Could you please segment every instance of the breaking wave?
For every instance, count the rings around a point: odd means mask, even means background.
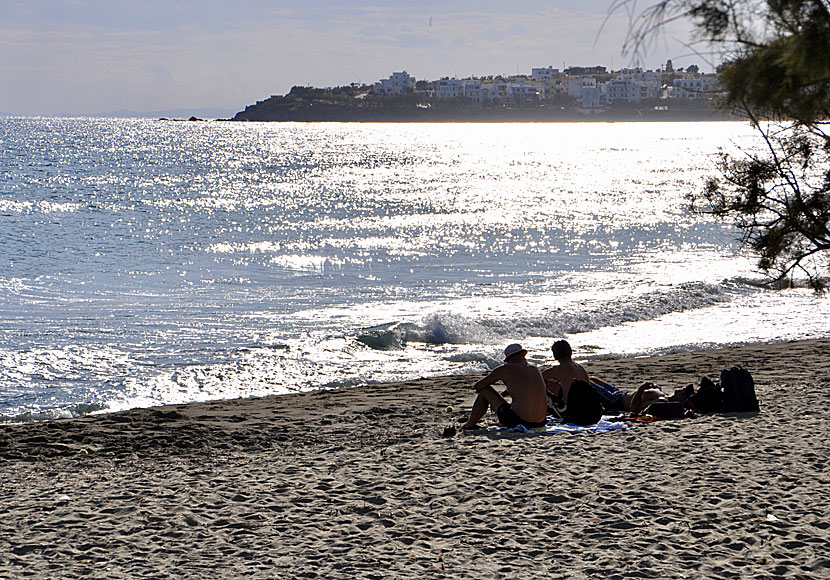
[[[81,403],[51,408],[33,409],[17,412],[10,411],[9,414],[0,415],[0,424],[9,424],[73,418],[74,418],[109,409],[106,405],[97,403]]]
[[[632,322],[652,320],[668,314],[703,308],[730,301],[737,295],[754,290],[749,286],[732,281],[717,285],[697,282],[682,284],[634,296],[603,300],[582,301],[566,309],[556,309],[536,315],[475,319],[462,314],[447,312],[433,314],[416,323],[401,323],[393,322],[365,329],[357,337],[358,341],[375,350],[391,350],[404,348],[410,341],[435,345],[450,344],[490,344],[504,341],[504,337],[522,337],[526,336],[559,337]]]

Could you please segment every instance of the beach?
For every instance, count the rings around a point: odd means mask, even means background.
[[[465,421],[474,397],[470,388],[477,376],[462,375],[279,396],[175,405],[47,422],[0,426],[0,578],[822,578],[830,577],[830,453],[823,438],[830,422],[830,339],[744,346],[653,357],[589,361],[589,371],[628,388],[650,379],[670,391],[737,364],[752,372],[762,412],[632,424],[628,430],[593,434],[506,434],[495,430],[491,414],[485,431],[445,433],[445,428]]]

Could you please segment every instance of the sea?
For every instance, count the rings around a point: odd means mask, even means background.
[[[550,364],[553,341],[566,337],[580,360],[611,356],[626,357],[830,336],[830,301],[804,288],[771,289],[730,225],[690,211],[688,197],[716,174],[719,152],[743,155],[763,147],[752,127],[739,122],[387,124],[186,122],[140,119],[6,117],[0,125],[0,422],[36,421],[140,407],[344,387],[372,388],[374,383],[487,370],[501,364],[504,346],[519,341],[538,365]]]

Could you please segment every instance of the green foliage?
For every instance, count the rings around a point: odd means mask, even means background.
[[[717,69],[724,94],[720,105],[746,117],[758,130],[766,147],[763,154],[745,152],[739,159],[722,153],[720,160],[720,175],[709,179],[702,192],[692,195],[693,208],[734,223],[742,233],[742,241],[757,254],[759,267],[780,282],[804,276],[811,287],[824,290],[830,270],[830,136],[826,131],[830,110],[830,7],[826,0],[664,0],[638,13],[633,0],[616,0],[611,11],[625,10],[634,16],[625,49],[633,53],[649,49],[666,23],[682,18],[690,19],[696,25],[697,39],[719,51],[723,64]]]
[[[825,289],[830,247],[830,171],[826,162],[827,141],[803,128],[789,128],[780,134],[768,130],[764,133],[769,155],[747,153],[739,159],[722,153],[720,157],[720,176],[709,178],[702,192],[690,196],[695,211],[712,214],[732,221],[742,233],[742,241],[757,254],[759,267],[773,275],[779,283],[792,278],[794,274],[803,275],[815,290]]]
[[[574,66],[564,69],[564,74],[576,76],[577,75],[586,75],[605,74],[608,72],[606,67],[597,65],[598,66]]]
[[[769,17],[772,30],[765,39],[756,40],[744,45],[736,56],[724,64],[719,71],[730,102],[748,109],[756,117],[788,119],[800,124],[812,124],[828,118],[830,99],[830,59],[827,54],[830,49],[830,13],[825,3],[814,0],[771,0],[769,4]]]

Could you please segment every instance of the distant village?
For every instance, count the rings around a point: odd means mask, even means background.
[[[610,72],[605,66],[557,68],[532,68],[530,75],[443,78],[433,81],[419,80],[405,71],[391,73],[389,77],[372,84],[353,83],[347,86],[322,88],[294,86],[287,95],[275,95],[247,106],[232,119],[238,121],[289,121],[446,122],[522,121],[709,120],[731,118],[733,112],[715,108],[720,89],[716,74],[700,72],[696,65],[675,69],[669,60],[656,71],[630,67]]]
[[[610,72],[604,66],[586,67],[571,67],[561,71],[552,67],[531,69],[531,75],[497,76],[441,79],[436,81],[419,81],[405,71],[397,72],[373,85],[373,94],[383,96],[396,96],[408,94],[422,95],[430,99],[462,101],[471,106],[501,105],[506,106],[526,106],[571,98],[581,113],[600,113],[616,103],[637,103],[657,99],[682,100],[710,100],[718,94],[718,79],[715,73],[701,73],[696,65],[675,69],[670,59],[658,70],[645,70],[641,68],[626,68]]]

